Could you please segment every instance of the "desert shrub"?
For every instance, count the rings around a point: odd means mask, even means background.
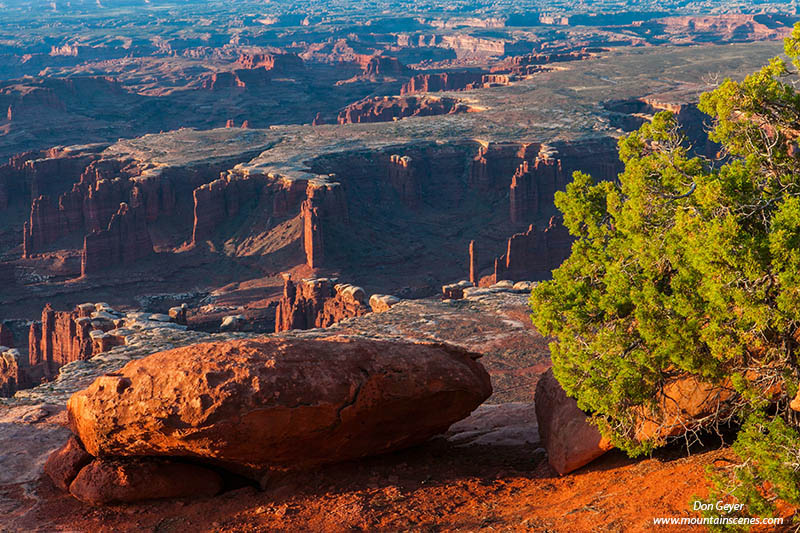
[[[664,443],[659,438],[637,439],[637,413],[654,408],[658,392],[669,379],[687,375],[735,389],[725,412],[704,422],[709,428],[735,418],[744,424],[735,447],[745,466],[727,478],[727,490],[719,477],[718,489],[746,501],[752,514],[769,512],[769,494],[797,504],[797,461],[765,442],[797,443],[797,415],[788,407],[800,380],[800,366],[797,359],[800,334],[800,100],[792,82],[797,79],[791,64],[777,57],[741,82],[726,80],[717,89],[702,96],[699,108],[711,117],[711,138],[723,147],[714,160],[694,156],[673,115],[665,112],[619,142],[619,155],[626,168],[616,181],[596,182],[589,176],[577,172],[567,190],[556,195],[556,205],[575,240],[570,257],[553,274],[553,279],[536,287],[530,300],[534,324],[553,339],[551,350],[555,376],[613,443],[636,456]],[[800,67],[800,24],[784,47],[795,67]],[[756,415],[769,408],[770,416]]]

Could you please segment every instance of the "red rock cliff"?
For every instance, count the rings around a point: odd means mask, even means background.
[[[421,185],[411,157],[392,154],[389,159],[387,172],[389,181],[403,203],[410,207],[416,207],[420,201],[421,197]]]
[[[410,71],[407,67],[400,62],[397,58],[389,56],[378,55],[376,56],[367,56],[361,60],[364,75],[373,78],[377,78],[390,76],[393,77],[407,75]]]
[[[207,184],[202,185],[193,191],[194,209],[192,243],[196,243],[210,238],[221,224],[238,214],[243,204],[257,200],[263,190],[265,182],[263,176],[249,177],[243,177],[233,174],[229,174]]]
[[[24,386],[26,380],[24,370],[22,366],[21,357],[19,351],[6,346],[0,345],[0,397],[10,397],[22,386]]]
[[[28,373],[32,384],[44,380],[49,380],[56,376],[60,367],[70,362],[87,359],[103,351],[103,346],[93,340],[91,331],[110,331],[116,327],[112,319],[100,316],[94,304],[83,304],[70,311],[56,311],[48,304],[42,312],[42,322],[35,322],[31,324],[29,335],[29,348]]]
[[[559,266],[569,256],[573,240],[564,226],[554,216],[544,230],[537,230],[532,224],[525,233],[514,234],[508,239],[506,253],[495,259],[494,273],[487,279],[481,280],[483,284],[491,284],[501,280],[509,280],[513,281],[549,279],[551,275],[551,271]]]
[[[112,217],[107,229],[91,233],[85,236],[82,257],[81,271],[83,276],[96,273],[114,266],[129,265],[154,253],[153,247],[147,226],[146,217],[143,209],[136,207],[129,207],[126,203],[121,203],[116,214]]]
[[[401,89],[401,94],[420,93],[447,91],[455,91],[475,88],[483,85],[483,73],[479,72],[447,72],[441,73],[419,74],[411,78]]]
[[[541,203],[551,206],[556,191],[565,189],[567,183],[561,167],[561,161],[547,157],[538,157],[532,164],[524,160],[513,176],[510,188],[510,219],[513,224],[524,224],[534,219],[540,213]]]
[[[309,183],[307,189],[307,196],[301,207],[301,214],[303,221],[303,242],[307,265],[312,268],[320,268],[324,263],[325,225],[335,222],[347,222],[348,218],[347,206],[343,188],[337,183],[331,183],[321,184]]]

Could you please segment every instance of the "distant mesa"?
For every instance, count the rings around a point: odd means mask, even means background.
[[[472,108],[456,99],[444,97],[440,98],[420,96],[401,96],[397,97],[380,97],[368,98],[350,105],[340,112],[338,119],[338,124],[386,122],[409,117],[424,116],[431,116],[463,113],[472,111]]]
[[[406,76],[412,71],[394,57],[382,55],[375,55],[373,56],[365,56],[359,57],[359,63],[361,64],[364,76],[375,79],[390,77],[395,77]]]
[[[242,54],[237,61],[244,69],[256,69],[260,68],[278,74],[293,73],[304,70],[304,62],[298,55],[291,53],[279,53],[275,54],[267,53],[256,53],[254,54]]]
[[[216,91],[230,89],[256,89],[265,87],[269,85],[274,76],[295,74],[304,71],[304,64],[302,59],[295,54],[284,53],[280,54],[258,53],[254,54],[241,54],[236,63],[243,68],[236,68],[230,71],[216,72],[207,77],[202,86],[204,89]]]
[[[402,88],[400,94],[408,94],[447,91],[461,91],[501,85],[509,85],[515,78],[502,74],[490,74],[479,72],[462,71],[464,72],[450,72],[414,75]]]

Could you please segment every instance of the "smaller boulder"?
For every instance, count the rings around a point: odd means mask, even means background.
[[[196,465],[161,459],[96,459],[82,468],[69,487],[69,492],[76,498],[86,503],[97,504],[127,503],[145,500],[168,498],[210,497],[219,493],[223,485],[222,478],[215,471]]]
[[[521,281],[514,283],[513,288],[514,292],[525,293],[529,293],[536,287],[536,283],[529,281]]]
[[[220,327],[221,330],[226,331],[240,331],[247,321],[243,315],[230,315],[223,317]]]
[[[382,313],[388,311],[391,307],[400,302],[399,298],[393,295],[373,294],[369,300],[369,304],[373,312],[378,313]]]
[[[188,308],[187,304],[184,303],[179,306],[171,307],[168,312],[170,319],[174,322],[179,324],[186,325],[187,323],[187,318]]]
[[[65,491],[69,491],[69,486],[81,470],[93,460],[93,457],[85,451],[77,438],[71,436],[65,444],[49,456],[44,466],[44,471],[50,478],[57,487]]]
[[[587,464],[604,454],[613,447],[609,441],[601,435],[598,429],[588,421],[588,416],[578,407],[576,399],[568,397],[550,368],[540,379],[535,390],[534,402],[540,437],[548,455],[549,464],[562,476]]]

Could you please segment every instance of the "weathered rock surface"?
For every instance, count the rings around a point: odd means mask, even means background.
[[[442,299],[460,299],[464,298],[464,290],[474,286],[471,282],[464,280],[456,283],[445,285],[442,288]]]
[[[537,229],[534,225],[530,225],[526,231],[514,234],[508,239],[505,254],[495,258],[494,263],[493,273],[477,281],[482,286],[490,286],[501,280],[510,280],[515,281],[548,279],[551,275],[552,270],[557,269],[570,254],[573,238],[560,221],[552,216],[547,227],[542,230]],[[479,259],[474,245],[470,245],[469,269],[472,277],[476,271]]]
[[[334,280],[327,278],[302,279],[297,285],[290,279],[285,279],[283,297],[279,303],[276,313],[275,332],[297,329],[309,329],[317,327],[327,327],[344,319],[364,315],[371,310],[367,304],[365,292],[362,288],[346,284],[337,284]]]
[[[64,445],[49,456],[44,466],[44,471],[57,487],[68,492],[71,483],[77,476],[80,471],[94,459],[92,456],[85,451],[79,441],[72,435]]]
[[[114,266],[129,265],[154,253],[153,245],[149,233],[144,209],[136,207],[131,208],[123,202],[115,215],[111,217],[107,229],[91,233],[85,236],[81,260],[81,272],[83,276],[100,272]]]
[[[602,436],[597,428],[589,422],[586,414],[578,407],[575,399],[568,397],[550,370],[539,379],[534,400],[539,432],[543,445],[547,451],[549,464],[561,475],[574,471],[599,457],[612,448],[610,442]]]
[[[731,413],[730,401],[739,396],[732,386],[717,385],[702,381],[694,376],[686,375],[671,379],[664,384],[656,399],[656,406],[652,410],[643,408],[638,410],[638,424],[635,435],[636,439],[641,441],[653,439],[661,443],[670,437],[682,435],[690,431],[710,426],[717,418],[723,419]]]
[[[369,298],[369,305],[373,312],[378,313],[382,313],[388,311],[391,307],[400,302],[400,298],[392,295],[374,294]]]
[[[29,356],[25,370],[27,382],[34,383],[51,379],[58,373],[59,368],[71,362],[87,359],[109,349],[113,346],[124,343],[123,339],[114,336],[108,337],[105,333],[115,329],[115,315],[108,312],[102,304],[81,304],[71,311],[56,311],[49,305],[42,311],[42,321],[31,323],[28,340]],[[101,311],[109,316],[100,315]]]
[[[63,411],[63,407],[56,407],[40,403],[39,405],[24,405],[0,406],[0,443],[3,451],[0,455],[0,486],[11,484],[21,484],[35,481],[42,475],[43,467],[51,452],[63,445],[70,432],[60,424],[57,417],[52,416],[54,412]]]
[[[20,385],[26,381],[22,359],[18,350],[6,346],[0,345],[0,397],[5,397],[13,395],[18,389]]]
[[[445,434],[447,439],[458,446],[537,446],[541,444],[538,429],[534,404],[530,402],[511,402],[500,404],[484,404],[479,407],[468,417],[452,425]]]
[[[309,183],[307,188],[305,201],[301,205],[301,217],[303,221],[303,246],[306,257],[306,264],[311,268],[319,268],[325,265],[325,244],[326,224],[334,220],[345,223],[348,219],[348,210],[343,188],[337,182],[322,184]]]
[[[210,497],[218,493],[222,487],[222,479],[215,471],[200,466],[161,459],[96,459],[81,469],[69,487],[69,492],[76,498],[87,503],[96,504],[125,503],[152,499],[194,497]]]
[[[256,477],[272,469],[298,469],[390,451],[420,443],[465,417],[491,394],[490,378],[481,365],[473,360],[477,355],[452,346],[379,341],[356,338],[334,337],[320,340],[265,338],[219,344],[204,344],[160,353],[127,365],[117,373],[99,378],[87,389],[72,396],[68,403],[70,424],[89,452],[96,456],[168,456],[201,458]]]

